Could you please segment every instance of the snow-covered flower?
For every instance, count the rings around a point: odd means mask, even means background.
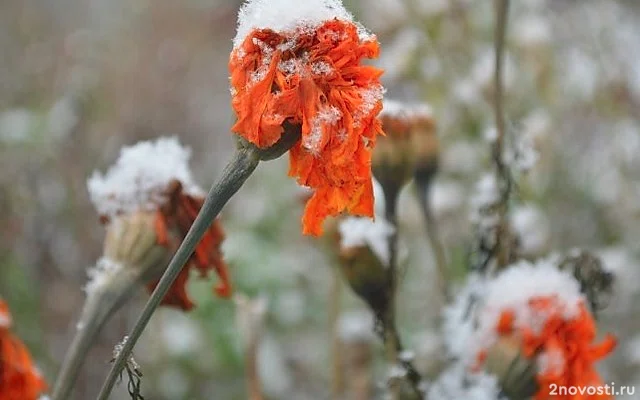
[[[587,301],[581,293],[579,284],[569,272],[559,270],[554,259],[549,259],[533,264],[523,261],[508,268],[495,278],[487,283],[477,316],[473,342],[478,348],[477,359],[481,365],[486,359],[488,349],[502,338],[515,339],[524,358],[535,360],[537,368],[537,386],[536,399],[546,399],[554,385],[585,387],[602,385],[602,381],[593,364],[611,352],[617,341],[609,335],[600,344],[594,344],[597,332],[595,322],[588,308]],[[563,399],[570,399],[574,397],[567,396]]]
[[[204,202],[203,191],[195,184],[188,165],[190,150],[180,145],[176,138],[161,138],[155,141],[141,142],[132,146],[123,148],[117,161],[105,174],[95,172],[88,182],[90,197],[107,228],[107,237],[105,243],[105,256],[91,272],[88,291],[104,283],[106,279],[124,265],[146,263],[141,255],[150,254],[153,247],[161,246],[170,251],[174,251],[187,233]],[[162,302],[188,311],[194,306],[186,292],[186,284],[191,270],[195,269],[203,276],[213,269],[222,280],[216,288],[218,295],[227,297],[232,294],[226,265],[222,257],[220,246],[224,237],[219,221],[215,221],[204,235],[186,267],[182,270]],[[149,284],[149,289],[154,290],[156,281]],[[141,246],[148,246],[150,251],[141,251]],[[150,262],[158,263],[157,258]]]
[[[247,141],[262,149],[275,145],[282,137],[286,125],[301,130],[301,137],[290,150],[290,176],[297,176],[298,183],[315,190],[306,206],[303,218],[304,234],[321,235],[324,218],[346,211],[354,215],[373,217],[373,196],[370,166],[371,152],[381,128],[377,115],[381,109],[384,90],[379,81],[382,71],[374,67],[361,65],[362,59],[378,57],[379,48],[376,38],[355,22],[340,0],[247,0],[241,9],[238,18],[238,29],[230,59],[232,106],[238,119],[232,130]]]

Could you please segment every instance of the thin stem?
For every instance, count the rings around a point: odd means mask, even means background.
[[[113,280],[87,294],[87,298],[77,325],[77,331],[64,360],[55,383],[52,396],[53,400],[63,400],[68,399],[77,377],[88,352],[102,328],[111,316],[133,293],[140,283],[144,275],[147,271],[142,268],[126,268],[114,276]]]
[[[499,215],[499,219],[497,243],[497,259],[498,267],[502,268],[508,264],[509,260],[509,226],[507,218],[508,204],[511,188],[511,178],[507,167],[502,159],[505,137],[505,119],[503,101],[504,92],[503,83],[503,65],[505,40],[508,18],[509,0],[496,0],[495,58],[494,93],[494,111],[497,136],[493,144],[493,159],[495,164],[498,181],[501,185],[501,203],[498,210]]]
[[[197,217],[177,251],[144,308],[127,340],[124,344],[123,348],[113,364],[108,376],[98,396],[98,400],[107,400],[120,373],[129,355],[148,323],[152,315],[164,297],[193,252],[205,232],[231,197],[236,193],[259,164],[260,156],[257,150],[253,147],[247,147],[237,150],[232,159],[222,173],[220,180],[211,188]]]
[[[387,279],[388,303],[386,308],[380,317],[380,321],[382,326],[382,338],[384,342],[387,358],[391,365],[401,364],[403,368],[407,371],[407,376],[412,391],[415,398],[422,398],[422,394],[418,387],[422,378],[410,361],[401,361],[398,356],[404,349],[396,325],[396,311],[398,278],[399,274],[398,261],[398,226],[397,209],[399,193],[402,187],[398,185],[389,184],[383,186],[385,198],[385,217],[394,228],[394,232],[389,238],[388,244],[389,248],[389,264],[387,272]],[[392,385],[390,388],[391,394],[391,398],[395,400],[400,398],[400,385]]]
[[[259,335],[256,336],[249,344],[248,348],[246,349],[245,360],[247,367],[247,376],[246,376],[249,400],[263,400],[261,380],[260,379],[258,371],[258,366],[257,362],[259,342]]]
[[[395,324],[395,317],[397,285],[398,274],[397,267],[398,226],[397,219],[397,204],[400,188],[394,184],[388,184],[382,187],[385,197],[385,217],[394,228],[394,232],[389,238],[388,242],[389,258],[389,263],[387,271],[387,279],[388,303],[381,320],[383,331],[383,338],[387,359],[390,365],[396,365],[398,358],[398,336]],[[391,400],[398,400],[400,393],[400,386],[396,384],[391,384],[390,389]]]
[[[329,325],[331,341],[331,350],[332,358],[331,362],[332,368],[332,372],[331,393],[332,399],[339,399],[344,391],[344,384],[342,347],[338,329],[340,315],[342,291],[340,271],[336,268],[332,268],[333,279],[329,293]]]

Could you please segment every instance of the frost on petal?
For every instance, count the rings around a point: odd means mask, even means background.
[[[270,29],[279,33],[293,33],[297,31],[306,31],[313,30],[324,22],[336,19],[347,22],[353,22],[353,16],[344,7],[341,0],[306,0],[302,1],[290,0],[247,0],[239,11],[237,33],[233,43],[235,48],[239,48],[246,37],[255,29]],[[361,40],[372,40],[372,35],[363,28],[360,28],[359,33]]]
[[[377,216],[374,220],[364,217],[349,217],[345,219],[340,223],[339,230],[341,238],[341,248],[345,249],[368,246],[384,265],[389,265],[390,257],[388,246],[388,239],[395,231],[394,227],[383,217]]]
[[[174,136],[169,138],[161,138],[155,141],[143,141],[132,146],[123,148],[117,161],[105,174],[96,171],[88,181],[88,188],[91,200],[100,215],[112,217],[121,213],[131,212],[142,209],[153,210],[165,201],[165,192],[172,180],[179,180],[186,194],[197,196],[202,196],[204,192],[195,183],[188,165],[191,154],[190,150],[182,146]]]

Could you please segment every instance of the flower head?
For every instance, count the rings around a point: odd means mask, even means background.
[[[149,226],[153,230],[156,244],[165,247],[171,251],[175,251],[188,232],[204,202],[204,192],[194,183],[188,165],[190,151],[181,146],[175,138],[162,138],[152,142],[142,142],[123,149],[115,165],[105,175],[95,172],[88,183],[89,191],[93,202],[101,216],[102,221],[109,226],[117,224],[123,227],[132,227]],[[190,260],[182,271],[165,297],[162,304],[173,306],[186,310],[191,309],[194,305],[188,296],[185,287],[191,270],[196,269],[203,278],[210,270],[214,270],[220,278],[220,283],[215,289],[217,294],[228,298],[232,292],[228,272],[220,250],[224,235],[219,221],[215,221],[202,238]],[[119,243],[110,231],[109,243]],[[149,289],[153,291],[158,281],[149,282]],[[111,230],[122,234],[123,230],[116,226]],[[123,218],[128,218],[127,223],[121,223]],[[110,260],[117,263],[123,260]]]
[[[385,189],[396,191],[405,184],[414,176],[419,184],[424,180],[429,181],[437,170],[438,145],[438,139],[435,133],[435,122],[433,118],[431,108],[425,103],[414,104],[385,99],[380,115],[380,119],[386,136],[381,138],[373,154],[373,173]]]
[[[612,336],[608,336],[599,344],[594,343],[597,331],[595,322],[587,307],[586,300],[580,293],[578,284],[569,273],[560,271],[553,265],[543,265],[533,266],[526,263],[522,263],[506,270],[494,281],[489,284],[487,294],[480,315],[480,325],[479,332],[482,342],[490,346],[499,338],[507,337],[517,340],[524,357],[535,360],[537,367],[536,379],[538,388],[535,398],[540,400],[549,398],[552,385],[571,387],[602,386],[602,381],[593,365],[612,351],[616,343]],[[486,354],[486,347],[479,352],[478,359],[482,362]],[[594,397],[600,399],[609,399],[609,396]],[[571,399],[576,397],[566,396],[565,400]]]
[[[37,370],[25,345],[15,336],[9,330],[11,323],[11,316],[9,313],[7,304],[0,298],[0,399],[7,400],[35,400],[46,390],[47,386],[44,380]]]
[[[355,215],[373,217],[373,198],[370,167],[371,153],[377,134],[381,133],[381,126],[377,116],[382,107],[383,88],[378,80],[383,72],[375,67],[360,65],[363,58],[375,58],[380,50],[377,41],[354,22],[339,0],[274,1],[250,0],[241,8],[238,33],[230,59],[232,105],[238,120],[231,130],[261,149],[273,146],[282,136],[285,122],[301,126],[301,139],[291,148],[289,175],[297,178],[298,183],[313,189],[314,193],[307,203],[303,220],[304,234],[320,235],[324,218],[346,211]]]

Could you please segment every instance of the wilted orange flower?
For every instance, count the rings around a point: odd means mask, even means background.
[[[9,331],[11,324],[11,317],[6,303],[0,298],[0,400],[35,400],[46,390],[47,386],[44,380],[35,367],[28,350],[22,342]]]
[[[578,394],[574,396],[558,394],[551,396],[550,390],[555,386],[586,388],[591,386],[600,387],[604,384],[594,366],[595,362],[603,358],[613,350],[616,344],[615,338],[609,334],[600,344],[593,344],[596,337],[596,326],[592,316],[583,302],[578,305],[577,314],[567,317],[556,296],[533,297],[529,302],[528,306],[533,315],[542,316],[544,321],[541,326],[516,326],[516,319],[514,310],[504,310],[501,314],[496,327],[497,333],[502,336],[513,335],[521,339],[523,355],[528,358],[537,357],[539,370],[537,375],[538,391],[534,398],[538,400],[545,400],[552,397],[563,400],[597,399],[601,400],[613,398],[608,394],[596,395]]]
[[[190,310],[194,305],[187,295],[186,286],[190,272],[195,268],[199,273],[201,277],[206,277],[210,270],[214,270],[220,279],[219,283],[215,288],[215,292],[222,297],[231,297],[232,289],[227,266],[223,258],[220,247],[224,239],[224,233],[220,223],[217,219],[209,228],[197,246],[195,251],[187,264],[182,270],[163,300],[161,304],[177,307],[184,310]],[[185,194],[179,181],[173,181],[168,191],[169,198],[165,205],[157,211],[155,227],[159,244],[173,248],[178,246],[179,242],[173,242],[169,230],[177,232],[179,241],[184,239],[204,202],[204,198]],[[148,285],[150,292],[157,286],[158,280]]]
[[[91,198],[104,224],[110,225],[114,218],[127,218],[128,223],[137,218],[144,221],[144,229],[154,229],[158,245],[164,246],[171,252],[176,251],[193,223],[204,202],[204,193],[194,181],[188,163],[191,154],[189,149],[182,146],[175,137],[171,138],[159,138],[154,141],[145,141],[123,148],[117,161],[105,174],[95,172],[88,182],[88,187]],[[220,279],[220,283],[215,289],[217,294],[224,297],[230,297],[232,291],[228,271],[220,249],[224,236],[220,223],[215,220],[198,244],[194,253],[168,292],[162,304],[173,306],[185,310],[190,310],[194,305],[187,295],[185,286],[188,280],[191,270],[196,269],[203,278],[212,270],[216,272]],[[153,290],[159,281],[149,283],[149,289]],[[127,264],[126,260],[110,260],[120,264]],[[120,229],[115,231],[114,236],[124,235]],[[129,244],[125,244],[125,253],[133,246]],[[151,267],[155,266],[158,261],[153,261]],[[122,256],[122,250],[115,257]]]
[[[356,215],[373,217],[373,192],[371,180],[371,150],[375,144],[376,135],[383,132],[377,116],[382,107],[383,89],[379,82],[382,71],[374,67],[361,65],[362,58],[376,58],[380,49],[374,38],[361,38],[354,23],[337,19],[329,20],[314,29],[300,27],[292,33],[282,33],[269,29],[255,29],[232,51],[229,66],[231,72],[232,102],[237,118],[233,131],[260,148],[272,146],[281,138],[284,121],[301,126],[301,139],[291,148],[289,175],[297,178],[298,183],[315,191],[307,203],[303,218],[303,230],[304,234],[321,235],[324,218],[346,212]]]

